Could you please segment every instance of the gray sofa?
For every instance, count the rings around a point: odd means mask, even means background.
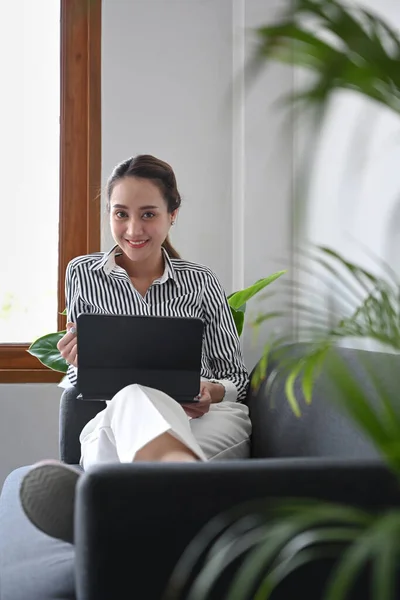
[[[367,440],[340,414],[333,409],[329,399],[335,393],[334,384],[322,373],[316,387],[313,402],[299,419],[294,416],[286,400],[278,363],[271,361],[266,382],[274,374],[274,384],[267,395],[265,391],[266,381],[256,394],[250,390],[247,398],[253,425],[251,460],[180,465],[151,464],[113,465],[96,467],[83,475],[77,489],[75,528],[76,547],[50,538],[36,530],[25,517],[19,505],[18,490],[21,478],[29,467],[23,467],[11,473],[4,484],[0,499],[0,600],[100,600],[128,599],[161,600],[166,582],[177,560],[196,532],[216,514],[248,499],[267,499],[286,496],[316,497],[353,503],[372,508],[398,504],[400,496],[396,480],[384,466]],[[82,402],[76,399],[76,391],[72,388],[62,394],[60,410],[60,458],[73,465],[79,461],[79,433],[85,423],[104,407],[101,402]],[[305,585],[308,600],[320,600],[322,586],[331,564],[301,570],[277,591],[272,599],[283,600],[296,596]],[[382,377],[392,378],[400,366],[396,357],[374,353],[368,356]],[[358,351],[341,350],[373,402],[378,402],[368,385]],[[228,572],[214,595],[207,598],[222,598]],[[357,598],[368,600],[368,592],[361,581]]]

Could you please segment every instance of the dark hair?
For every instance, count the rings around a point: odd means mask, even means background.
[[[110,210],[110,200],[113,189],[117,182],[126,177],[135,177],[150,180],[158,187],[167,205],[168,212],[171,213],[181,206],[181,197],[177,188],[176,178],[171,166],[167,163],[150,155],[140,155],[133,158],[128,159],[116,166],[108,180],[106,189],[107,193],[107,210]],[[171,243],[168,235],[162,244],[169,257],[174,258],[180,258],[180,256]]]

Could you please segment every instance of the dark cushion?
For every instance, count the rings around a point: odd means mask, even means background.
[[[252,447],[253,457],[322,457],[373,458],[377,456],[377,452],[371,443],[335,403],[339,392],[334,383],[323,369],[316,383],[311,404],[307,406],[302,395],[299,379],[295,385],[295,392],[303,413],[300,418],[296,417],[288,402],[284,389],[285,378],[279,370],[279,360],[271,360],[267,373],[267,377],[258,391],[249,396],[249,405],[253,428],[253,438]],[[398,375],[400,360],[398,356],[382,353],[361,351],[343,348],[338,350],[350,369],[356,380],[362,387],[366,397],[372,406],[380,405],[380,400],[368,374],[370,369],[383,381],[394,404],[400,407]],[[304,346],[299,345],[292,351],[300,357],[304,352]]]
[[[79,436],[84,426],[102,410],[107,406],[104,401],[90,401],[77,399],[77,389],[73,386],[64,390],[60,403],[59,436],[60,444],[60,459],[67,464],[78,464],[80,460],[81,452]]]
[[[1,600],[75,600],[74,547],[69,544],[54,539],[42,533],[29,522],[22,510],[19,498],[19,489],[22,477],[31,467],[22,467],[12,472],[5,481],[0,498],[0,591]]]

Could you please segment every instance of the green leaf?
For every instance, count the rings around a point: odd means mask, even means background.
[[[309,2],[305,0],[291,5],[284,20],[256,30],[258,42],[248,68],[253,76],[260,74],[262,61],[278,61],[305,68],[313,72],[315,83],[310,89],[302,90],[293,98],[293,102],[301,99],[309,105],[326,106],[335,89],[348,89],[373,99],[400,114],[400,73],[398,67],[400,55],[400,39],[398,33],[380,18],[358,7],[348,9],[340,3],[333,0],[326,2]],[[322,40],[332,40],[332,45]]]
[[[58,341],[65,335],[66,331],[59,331],[61,332],[51,333],[39,338],[34,342],[31,345],[27,351],[33,356],[35,356],[42,364],[51,369],[63,373],[67,373],[68,366],[65,360],[61,356],[57,348]]]
[[[298,363],[292,370],[288,376],[285,383],[285,393],[289,403],[295,416],[300,417],[301,415],[301,411],[295,394],[294,387],[296,381],[302,368],[302,363]]]
[[[341,539],[345,542],[357,536],[359,532],[374,520],[369,514],[361,510],[349,507],[316,501],[294,500],[290,502],[278,499],[274,508],[263,509],[264,516],[249,512],[256,509],[256,503],[242,507],[243,516],[222,532],[216,541],[207,552],[204,564],[192,587],[188,596],[188,600],[206,600],[222,573],[241,556],[246,556],[237,575],[240,580],[234,581],[225,600],[238,600],[247,599],[254,584],[266,570],[276,566],[276,561],[287,559],[291,541],[312,528],[320,526],[326,527],[336,525],[341,527],[341,531],[336,531],[336,539],[341,535]],[[197,552],[201,551],[199,537],[193,542]],[[330,534],[326,531],[319,536],[327,538]],[[188,577],[193,567],[184,574]],[[348,531],[343,531],[344,525],[348,525]],[[182,577],[181,584],[185,584],[185,577]],[[263,506],[258,501],[259,511]],[[317,534],[312,534],[315,542]],[[250,586],[246,590],[244,584]],[[281,553],[286,551],[286,555]]]
[[[230,307],[237,331],[239,338],[241,335],[243,330],[245,315],[245,309],[243,310],[237,310],[231,307]],[[243,309],[243,307],[240,308]]]
[[[383,526],[381,529],[382,534],[379,541],[375,547],[375,554],[373,567],[372,588],[372,597],[381,600],[393,600],[395,594],[399,555],[399,538],[400,534],[399,527],[399,516],[397,512],[396,516],[395,523],[390,523],[390,528],[386,533]]]
[[[327,586],[326,600],[347,600],[351,588],[364,565],[376,552],[380,552],[385,548],[387,540],[393,544],[393,531],[397,541],[400,534],[399,526],[400,518],[399,510],[377,518],[374,524],[358,537],[355,543],[350,546],[348,550],[344,552]],[[377,572],[375,568],[374,576],[379,576],[379,592],[375,597],[381,600],[394,600],[387,593],[387,587],[382,580],[382,563]],[[385,563],[383,573],[390,576],[390,569],[388,572],[387,567],[391,568],[391,566]],[[396,546],[397,554],[399,550],[399,542],[398,540]],[[375,586],[377,586],[376,579],[375,580]]]
[[[325,343],[324,343],[322,347],[315,351],[306,362],[302,370],[301,381],[302,389],[306,404],[311,404],[312,398],[312,393],[315,381],[320,371],[330,345]]]
[[[317,561],[327,557],[337,559],[343,552],[343,548],[349,545],[357,539],[362,532],[358,526],[332,526],[328,528],[322,528],[310,529],[301,532],[291,539],[283,548],[274,562],[273,566],[267,574],[258,589],[253,600],[267,600],[278,585],[295,570],[308,563]],[[239,597],[232,596],[232,600],[239,600]],[[239,588],[239,582],[237,582],[237,588]],[[325,551],[329,548],[328,552]]]
[[[67,309],[65,308],[62,312],[61,314],[60,312],[61,315],[66,316],[67,314]]]
[[[228,302],[231,308],[238,310],[260,291],[283,275],[287,271],[280,271],[265,278],[261,279],[251,286],[243,290],[232,293],[228,298]]]
[[[252,373],[250,385],[253,391],[258,390],[258,389],[265,377],[267,371],[268,365],[268,361],[271,349],[271,347],[268,343],[264,348],[263,353],[260,359],[254,369]]]

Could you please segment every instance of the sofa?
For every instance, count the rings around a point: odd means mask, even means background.
[[[270,500],[282,497],[315,497],[332,501],[347,502],[373,509],[397,505],[400,497],[396,479],[386,468],[371,445],[334,406],[335,383],[322,371],[316,385],[312,404],[304,407],[301,419],[294,415],[285,397],[284,382],[278,360],[270,360],[266,379],[257,391],[250,389],[247,398],[253,427],[251,459],[238,461],[214,461],[203,464],[119,464],[98,466],[83,474],[76,489],[75,546],[48,537],[30,524],[21,510],[18,494],[21,478],[30,466],[17,469],[6,478],[0,498],[0,600],[109,600],[120,599],[161,600],[167,581],[180,556],[198,531],[216,515],[242,502],[259,499],[263,506]],[[76,398],[76,389],[70,388],[62,393],[60,408],[60,459],[74,465],[79,461],[79,433],[86,422],[104,407],[102,402],[83,402]],[[372,404],[379,401],[369,384],[363,364],[366,357],[397,395],[395,376],[400,365],[396,356],[342,349],[341,353],[364,388]],[[285,600],[296,596],[304,587],[308,600],[320,600],[322,587],[331,565],[320,565],[303,568],[273,593],[273,600]],[[221,578],[220,590],[206,598],[223,598],[224,587],[231,574]],[[352,598],[368,599],[367,583],[360,582],[359,591]],[[296,395],[302,403],[301,392],[297,384]],[[295,351],[300,355],[304,350],[299,346]]]

